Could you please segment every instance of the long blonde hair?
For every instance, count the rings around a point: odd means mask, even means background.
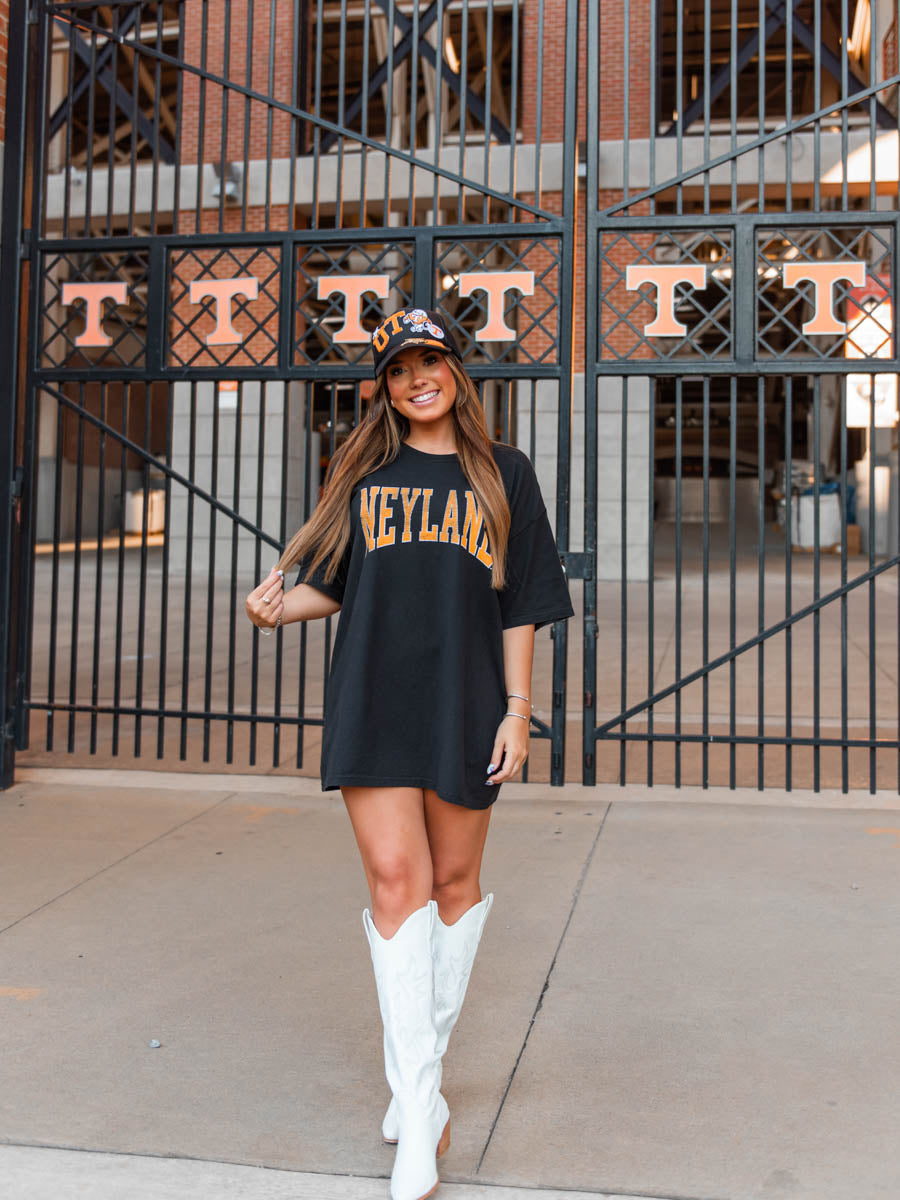
[[[367,474],[397,458],[401,443],[411,430],[408,419],[392,407],[384,373],[377,381],[364,416],[334,455],[327,470],[322,496],[309,519],[289,541],[277,565],[285,571],[312,552],[306,579],[327,559],[325,582],[332,582],[351,536],[350,499],[355,484]],[[483,409],[474,383],[454,355],[447,354],[447,361],[458,387],[453,410],[458,454],[462,470],[473,491],[487,531],[493,564],[492,587],[502,590],[506,581],[506,553],[510,522],[510,511],[502,477],[493,455]]]

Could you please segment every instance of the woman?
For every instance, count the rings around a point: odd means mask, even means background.
[[[456,346],[438,313],[405,308],[387,318],[373,334],[376,385],[366,414],[330,463],[322,499],[268,577],[247,598],[247,615],[262,630],[341,612],[326,690],[321,766],[322,790],[341,789],[360,851],[373,905],[363,913],[383,1020],[385,1069],[393,1096],[381,1128],[385,1141],[399,1143],[390,1182],[392,1200],[421,1200],[439,1185],[435,1160],[449,1145],[449,1110],[440,1090],[442,1057],[459,1012],[493,894],[482,897],[478,878],[491,810],[499,786],[517,772],[527,757],[534,632],[543,625],[574,615],[560,561],[533,468],[521,450],[490,440],[477,390],[462,366]],[[283,571],[299,563],[301,582],[285,593]]]

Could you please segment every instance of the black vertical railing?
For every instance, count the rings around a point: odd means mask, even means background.
[[[301,0],[249,0],[241,5],[148,0],[92,4],[39,0],[25,63],[35,84],[35,184],[29,224],[33,273],[29,307],[26,484],[41,494],[40,521],[26,539],[41,575],[34,638],[21,641],[21,660],[36,676],[13,705],[26,747],[28,713],[46,716],[43,752],[230,765],[314,767],[303,734],[320,732],[333,620],[264,641],[241,620],[241,595],[314,506],[323,467],[365,405],[360,387],[371,371],[363,347],[344,348],[331,337],[343,314],[339,303],[318,301],[315,275],[388,273],[392,302],[442,306],[468,347],[471,375],[492,388],[497,437],[514,442],[530,412],[529,455],[537,460],[538,384],[554,387],[558,461],[552,484],[558,540],[574,581],[584,566],[568,555],[577,181],[577,75],[568,77],[552,139],[563,143],[547,186],[544,41],[557,33],[545,19],[545,1],[500,0],[408,10],[391,0],[368,0],[362,7]],[[184,300],[191,280],[259,272],[257,254],[274,265],[265,284],[273,308],[262,318],[241,301],[232,310],[245,335],[244,349],[230,357],[194,347],[205,330]],[[463,301],[454,291],[459,270],[542,269],[549,259],[556,267],[533,309],[510,292],[504,315],[523,335],[514,347],[479,344],[474,333],[488,316],[485,297]],[[553,666],[531,733],[548,751],[545,769],[555,784],[564,777],[567,642],[564,624],[554,631]],[[113,334],[107,347],[80,347],[84,308],[62,307],[62,284],[125,281],[127,303],[101,303],[100,324]],[[567,56],[578,57],[578,0],[568,0],[562,37]],[[370,328],[384,302],[367,294],[361,320]],[[34,457],[38,416],[51,454]],[[253,337],[272,350],[253,357]]]
[[[604,3],[587,3],[587,88],[586,131],[585,395],[604,387],[622,395],[620,436],[613,446],[600,444],[592,404],[585,411],[585,546],[597,546],[597,465],[617,453],[621,503],[615,571],[608,556],[585,583],[583,780],[765,787],[900,787],[897,687],[880,685],[880,648],[900,623],[900,601],[884,582],[896,566],[896,546],[883,546],[885,474],[897,479],[897,451],[876,422],[875,371],[898,369],[897,189],[886,198],[884,161],[877,168],[880,131],[900,132],[896,46],[900,3],[873,4],[869,41],[851,45],[852,6],[842,4],[836,30],[820,0],[801,6],[757,0],[729,0],[727,14],[708,0],[660,0],[644,9],[631,0],[613,15]],[[863,311],[860,290],[888,297],[892,314],[883,359],[865,351],[854,361],[838,340],[804,332],[817,299],[806,284],[790,292],[782,268],[796,261],[864,261],[866,288],[837,284],[830,299],[838,319],[852,323]],[[660,298],[654,285],[625,289],[625,264],[705,265],[705,287],[677,284],[673,312],[683,329],[660,337],[643,333]],[[616,592],[619,645],[616,681],[597,673],[596,607]],[[869,380],[867,428],[847,429],[849,374]],[[854,479],[860,485],[865,560],[853,562],[850,514]],[[633,386],[647,389],[648,426],[635,450]],[[638,480],[647,484],[648,526],[637,540]],[[635,45],[649,58],[647,78],[635,79]],[[630,632],[640,622],[647,640],[636,657]],[[623,82],[621,95],[602,88],[603,71]]]
[[[12,783],[15,739],[22,709],[24,676],[20,634],[27,617],[16,600],[28,568],[21,558],[19,535],[26,481],[18,455],[20,448],[20,328],[17,319],[6,319],[0,327],[0,352],[5,365],[0,386],[0,595],[0,684],[3,700],[2,724],[0,728],[0,787],[8,787]],[[0,232],[0,286],[11,318],[20,315],[23,290],[23,240],[25,192],[28,168],[27,155],[27,102],[35,87],[27,11],[20,4],[9,13],[6,114],[2,197],[3,220]]]
[[[10,736],[25,749],[30,711],[48,722],[39,749],[241,765],[313,767],[303,734],[318,735],[334,622],[263,641],[240,620],[240,595],[314,505],[322,468],[365,405],[366,349],[334,341],[344,302],[317,296],[317,276],[387,274],[390,300],[366,294],[360,312],[367,328],[386,303],[438,305],[466,345],[467,363],[496,413],[495,435],[522,445],[536,463],[556,451],[546,491],[573,594],[583,600],[581,780],[825,788],[900,785],[899,694],[884,666],[900,613],[885,585],[897,547],[880,542],[884,468],[897,469],[870,400],[867,427],[848,429],[847,376],[898,373],[898,206],[858,164],[878,154],[880,132],[900,133],[897,61],[874,38],[885,30],[873,4],[871,47],[851,47],[848,4],[834,32],[823,6],[728,0],[726,22],[712,0],[566,0],[563,30],[543,0],[401,6],[394,0],[271,0],[73,4],[43,0],[13,19],[4,200],[2,286],[15,311],[28,288],[21,332],[5,329],[7,464],[0,472],[0,513],[12,513],[0,565],[7,702],[2,778],[11,778]],[[889,356],[849,361],[840,344],[803,333],[814,299],[811,285],[783,286],[786,263],[860,259],[892,305]],[[201,342],[205,316],[172,297],[194,279],[268,274],[259,300],[233,302],[243,348],[217,356]],[[538,301],[509,294],[505,313],[519,334],[513,347],[477,342],[487,302],[457,293],[461,270],[542,269],[554,262]],[[553,664],[532,730],[554,784],[565,778],[568,625],[553,629]],[[627,265],[705,265],[706,287],[676,286],[673,314],[688,331],[658,339],[643,332],[658,299],[653,285],[625,288]],[[102,309],[110,347],[79,348],[80,308],[62,311],[61,285],[67,282],[126,282],[128,304]],[[848,503],[858,481],[866,557],[854,559]],[[567,61],[561,106],[543,56],[549,45]],[[859,293],[839,283],[834,308],[844,321],[858,311]],[[837,486],[840,542],[833,556],[824,529]],[[792,533],[812,513],[809,555]],[[598,646],[598,613],[619,644]],[[584,380],[583,439],[572,399]],[[122,515],[129,495],[138,519],[126,532]],[[900,1],[889,3],[896,45]],[[583,477],[584,514],[572,501]]]

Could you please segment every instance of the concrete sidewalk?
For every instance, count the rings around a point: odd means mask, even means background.
[[[444,1200],[560,1200],[567,1195],[695,1200],[897,1200],[900,1195],[900,955],[900,805],[896,796],[563,788],[504,784],[492,818],[481,884],[496,895],[464,1008],[445,1062],[445,1092],[453,1114],[452,1145],[440,1165]],[[379,1140],[386,1100],[375,987],[360,913],[369,901],[356,846],[339,793],[322,794],[311,779],[23,770],[21,784],[0,796],[0,1194],[3,1200],[206,1200],[386,1200],[393,1150]]]

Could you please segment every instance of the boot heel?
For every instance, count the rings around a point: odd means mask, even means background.
[[[436,1153],[437,1157],[441,1157],[450,1146],[450,1119],[449,1116],[438,1144]]]

